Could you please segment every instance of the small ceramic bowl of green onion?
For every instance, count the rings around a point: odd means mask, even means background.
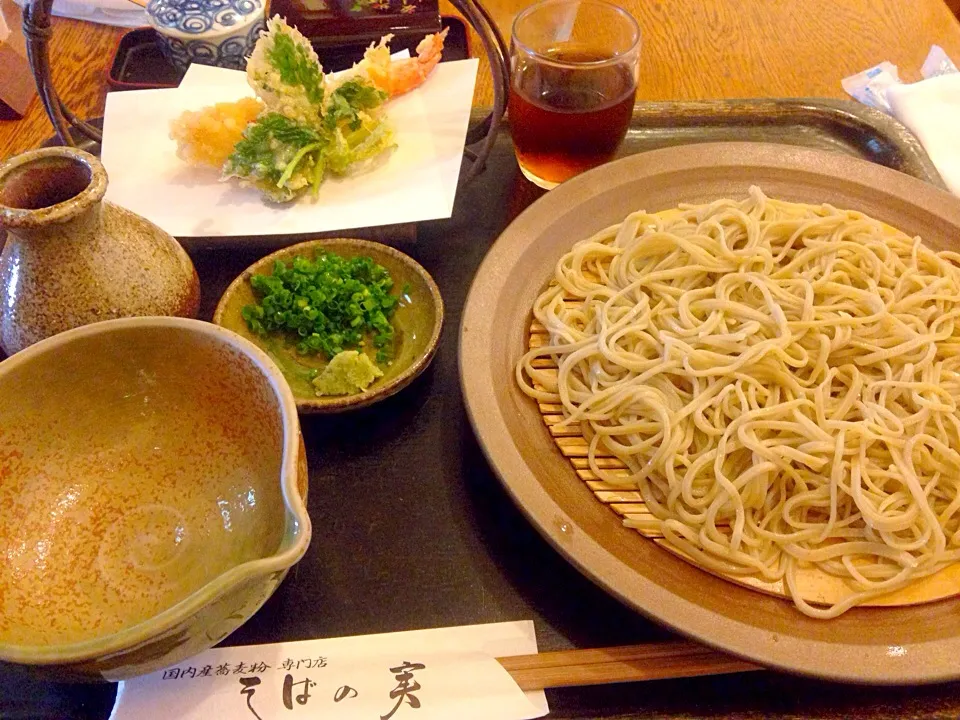
[[[265,350],[278,365],[291,388],[300,413],[332,413],[364,407],[397,393],[427,368],[435,355],[443,322],[444,309],[439,290],[427,271],[409,256],[389,246],[365,240],[336,238],[315,240],[292,245],[260,259],[232,282],[218,303],[213,322],[240,334]]]

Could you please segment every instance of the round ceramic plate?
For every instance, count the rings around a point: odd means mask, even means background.
[[[281,369],[293,392],[298,410],[303,413],[335,413],[367,406],[399,392],[428,367],[436,352],[443,323],[444,307],[440,292],[429,273],[418,263],[395,248],[367,240],[336,238],[313,240],[289,246],[260,259],[234,280],[221,297],[213,317],[215,323],[236,332],[265,350]],[[249,279],[253,274],[270,274],[277,260],[289,264],[296,257],[314,258],[323,251],[347,257],[367,256],[388,270],[394,282],[394,294],[407,290],[391,321],[398,334],[398,342],[392,362],[383,369],[384,374],[363,391],[348,395],[319,397],[315,393],[309,379],[311,371],[322,366],[323,362],[298,355],[293,347],[276,337],[261,337],[250,330],[241,314],[243,307],[256,301]]]
[[[841,155],[777,145],[742,143],[723,143],[670,148],[625,158],[568,181],[533,204],[499,237],[481,266],[469,294],[461,322],[460,375],[469,415],[487,458],[516,502],[544,536],[582,572],[635,609],[701,642],[764,665],[806,675],[851,682],[887,684],[934,682],[960,678],[960,598],[899,608],[856,608],[831,621],[815,620],[801,614],[790,601],[756,592],[702,571],[622,525],[618,516],[597,500],[556,447],[534,403],[518,389],[514,367],[526,347],[532,303],[551,275],[557,259],[578,241],[642,208],[653,213],[685,202],[700,203],[724,197],[744,198],[750,185],[757,185],[770,196],[791,201],[831,204],[864,212],[923,239],[935,248],[960,250],[960,199],[904,174]]]

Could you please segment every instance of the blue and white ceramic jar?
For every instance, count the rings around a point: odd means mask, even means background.
[[[158,33],[163,53],[178,70],[185,71],[189,64],[197,63],[243,70],[261,31],[265,29],[263,0],[149,0],[146,10],[150,23]]]

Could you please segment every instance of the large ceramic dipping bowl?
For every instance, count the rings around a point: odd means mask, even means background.
[[[64,677],[122,679],[172,665],[217,643],[242,624],[263,604],[307,548],[312,528],[305,508],[306,468],[294,399],[276,367],[262,351],[232,332],[195,320],[156,317],[113,320],[78,328],[43,341],[0,363],[0,660],[28,665]]]

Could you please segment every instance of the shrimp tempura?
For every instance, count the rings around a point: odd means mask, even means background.
[[[364,58],[354,68],[365,76],[379,89],[387,93],[389,97],[395,97],[410,91],[421,85],[440,61],[445,39],[448,32],[448,28],[439,33],[428,35],[416,47],[416,56],[402,59],[391,58],[388,44],[393,35],[386,35],[376,44],[371,44],[364,53]]]

